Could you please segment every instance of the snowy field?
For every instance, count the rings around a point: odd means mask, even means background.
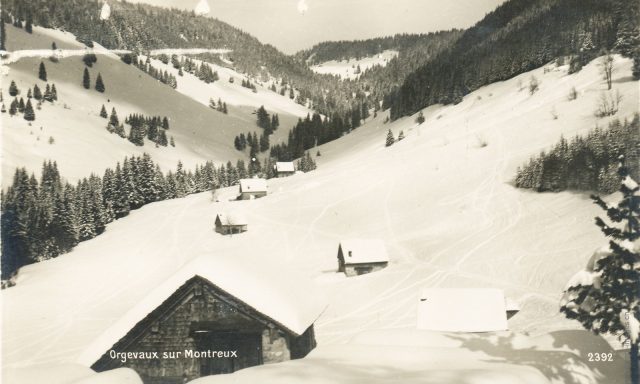
[[[357,79],[362,72],[374,66],[379,65],[383,67],[387,65],[389,61],[397,56],[400,52],[393,50],[385,50],[379,54],[361,59],[352,58],[348,60],[337,61],[333,60],[309,67],[315,72],[321,74],[330,74],[335,75],[343,79]],[[361,72],[357,74],[357,68],[359,65]]]
[[[383,125],[384,113],[340,140],[320,146],[317,171],[269,181],[269,196],[251,201],[224,201],[236,193],[235,187],[217,191],[218,203],[210,192],[151,204],[109,225],[106,233],[77,246],[72,253],[21,269],[16,287],[3,291],[3,378],[25,377],[36,371],[49,372],[48,382],[64,382],[52,367],[74,371],[81,352],[123,315],[190,260],[202,255],[228,262],[267,264],[264,278],[281,279],[283,267],[316,282],[330,303],[316,323],[317,348],[306,359],[242,370],[236,374],[199,379],[195,383],[363,383],[370,383],[558,384],[625,383],[628,368],[620,354],[612,363],[587,362],[586,353],[612,351],[601,338],[593,337],[558,313],[558,303],[565,283],[604,242],[592,218],[602,213],[585,194],[567,192],[539,194],[511,186],[516,168],[533,155],[555,144],[561,136],[584,134],[597,125],[604,126],[612,119],[596,119],[593,114],[600,93],[606,89],[594,61],[577,74],[567,76],[566,67],[536,70],[502,83],[492,84],[469,95],[458,105],[425,108],[426,122],[418,127],[413,116]],[[490,334],[436,334],[416,330],[418,298],[423,287],[475,287],[500,288],[523,309],[509,321],[510,332]],[[382,271],[352,278],[336,273],[338,242],[344,238],[379,238],[385,241],[392,262]],[[613,88],[624,95],[617,118],[631,117],[638,107],[638,83],[630,80],[631,61],[616,56]],[[212,230],[215,212],[242,209],[249,220],[249,232],[225,238]],[[532,74],[539,78],[540,90],[533,95],[518,87],[518,79],[526,84]],[[407,138],[386,149],[384,143],[388,128],[397,136],[401,129]],[[566,97],[573,86],[578,90],[578,99],[570,102]],[[11,383],[29,383],[26,379],[13,379]]]

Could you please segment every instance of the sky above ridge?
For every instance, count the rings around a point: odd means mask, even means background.
[[[506,0],[457,0],[453,1],[433,0],[128,0],[132,2],[143,2],[154,5],[193,10],[198,9],[210,9],[207,15],[224,21],[253,35],[263,42],[271,44],[286,53],[290,54],[323,41],[364,39],[401,33],[423,33],[454,28],[466,28],[483,18],[485,14],[493,10]]]

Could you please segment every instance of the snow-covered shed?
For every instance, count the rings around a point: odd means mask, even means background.
[[[276,162],[275,166],[275,170],[278,177],[285,177],[293,175],[295,172],[294,162]]]
[[[216,258],[206,255],[191,262],[169,278],[125,314],[83,351],[79,362],[99,372],[121,367],[133,368],[145,383],[179,384],[202,376],[233,372],[247,367],[305,357],[315,346],[314,323],[324,309],[324,301],[312,283],[293,276],[283,279],[276,273],[254,264],[247,265],[233,259]]]
[[[230,212],[226,213],[217,213],[215,221],[215,231],[224,235],[241,233],[247,231],[248,226],[248,222],[246,218],[242,213],[238,212]]]
[[[267,195],[267,180],[260,178],[252,178],[250,179],[243,179],[239,180],[239,188],[240,194],[239,199],[242,200],[250,200],[248,199],[263,197]]]
[[[508,329],[507,318],[507,305],[503,291],[499,289],[487,288],[425,288],[421,293],[418,305],[418,312],[417,329],[450,332],[481,332],[502,331]]]
[[[338,271],[343,272],[348,276],[355,276],[373,272],[385,268],[388,264],[389,258],[383,241],[378,239],[347,239],[340,242],[338,250]]]

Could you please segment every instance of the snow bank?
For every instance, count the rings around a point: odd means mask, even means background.
[[[95,374],[94,371],[84,366],[76,364],[58,364],[54,365],[46,364],[41,365],[33,365],[28,367],[13,369],[2,369],[2,373],[1,382],[9,384],[32,384],[36,383],[59,384],[67,384],[76,382],[76,381],[88,378]]]
[[[86,378],[81,379],[73,382],[69,384],[143,384],[142,380],[134,370],[127,368],[121,368],[98,373]]]
[[[437,348],[345,345],[338,347],[319,347],[304,359],[246,369],[237,372],[228,377],[223,375],[206,377],[190,382],[194,384],[212,384],[232,382],[236,384],[272,383],[283,384],[298,384],[302,382],[312,384],[387,384],[392,383],[417,384],[550,384],[544,375],[534,368],[495,361],[482,361],[483,355],[462,349],[449,349]]]
[[[300,336],[319,317],[326,305],[323,297],[310,282],[299,279],[292,274],[288,275],[286,279],[280,278],[283,271],[272,265],[266,265],[256,260],[250,264],[230,259],[217,259],[208,254],[194,260],[170,277],[96,339],[79,357],[78,362],[88,366],[94,363],[139,322],[160,305],[188,280],[195,276],[199,276],[209,281],[221,289]]]

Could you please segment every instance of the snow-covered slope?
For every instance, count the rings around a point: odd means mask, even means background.
[[[357,383],[365,375],[395,380],[399,377],[430,383],[624,383],[626,368],[618,356],[613,364],[586,362],[586,353],[608,348],[598,338],[588,339],[581,332],[555,332],[579,327],[558,314],[558,304],[564,283],[585,264],[593,250],[605,242],[592,220],[600,212],[583,193],[538,193],[514,188],[511,184],[517,166],[564,136],[585,133],[596,125],[605,126],[610,119],[596,119],[593,114],[599,95],[606,87],[594,61],[577,74],[566,75],[566,68],[539,69],[505,82],[493,84],[470,94],[459,105],[425,109],[426,122],[417,127],[414,116],[383,125],[384,113],[339,140],[320,147],[319,168],[310,173],[269,180],[269,196],[256,200],[228,202],[223,197],[238,192],[232,188],[217,192],[219,202],[208,193],[151,204],[109,225],[106,233],[81,244],[72,253],[21,269],[16,287],[3,291],[3,371],[36,364],[73,362],[91,342],[185,263],[204,253],[219,259],[266,263],[274,269],[289,268],[314,279],[328,295],[329,305],[316,324],[317,349],[306,360],[249,369],[239,374],[208,379],[212,381],[276,382],[275,377],[306,380],[310,374],[328,378],[325,382]],[[477,335],[452,349],[428,337],[414,350],[405,346],[417,337],[417,301],[423,287],[481,287],[502,289],[523,308],[508,324],[514,333],[503,335]],[[391,260],[386,270],[349,279],[336,272],[338,242],[345,238],[379,238],[384,240]],[[630,80],[631,61],[617,57],[613,87],[624,95],[617,117],[629,117],[638,109],[638,82]],[[216,212],[241,209],[248,214],[249,231],[234,237],[222,237],[212,230]],[[386,349],[410,358],[412,350],[417,354],[411,365],[384,363]],[[519,80],[526,83],[532,74],[540,80],[540,90],[532,96],[517,86]],[[404,132],[406,139],[385,149],[386,129]],[[572,86],[578,90],[578,100],[566,99]],[[368,333],[366,347],[357,343],[363,332]],[[387,335],[395,330],[409,333],[404,337]],[[393,338],[398,348],[382,348]],[[454,363],[467,371],[448,371]],[[435,356],[442,356],[446,363],[438,364]],[[372,351],[380,351],[379,358],[371,357]]]
[[[179,92],[159,82],[133,66],[127,66],[116,57],[97,46],[98,61],[89,69],[92,87],[88,90],[82,88],[82,76],[84,65],[80,57],[65,57],[56,64],[44,58],[49,82],[56,83],[59,101],[54,104],[44,103],[41,110],[36,110],[36,120],[30,124],[19,115],[12,117],[7,113],[1,115],[3,165],[3,187],[7,186],[16,167],[24,167],[38,173],[44,160],[56,160],[63,176],[72,182],[93,172],[102,173],[106,167],[113,167],[126,156],[137,155],[147,152],[165,169],[174,169],[180,159],[188,170],[208,160],[219,162],[234,161],[247,155],[233,149],[233,138],[240,133],[259,130],[253,110],[260,105],[258,98],[268,93],[285,105],[294,107],[269,110],[269,103],[264,103],[269,111],[278,110],[281,126],[271,140],[275,143],[286,138],[288,130],[300,116],[306,115],[302,107],[283,97],[262,89],[248,101],[240,98],[233,99],[233,94],[254,94],[246,88],[236,89],[223,94],[212,91],[217,87],[226,88],[228,83],[208,86],[191,75],[178,78]],[[175,137],[176,147],[156,147],[147,141],[144,147],[138,147],[114,134],[109,134],[106,129],[107,121],[98,116],[103,103],[109,113],[114,106],[121,121],[130,113],[167,116],[171,127],[166,135]],[[59,49],[83,49],[71,34],[35,27],[33,35],[11,26],[7,26],[10,31],[7,43],[9,50],[50,48],[54,40]],[[6,90],[14,79],[26,102],[26,92],[36,84],[43,90],[45,83],[38,79],[38,68],[41,58],[27,57],[2,66],[1,79],[6,109],[12,100]],[[208,108],[208,98],[221,96],[229,105],[229,115]],[[93,85],[99,72],[102,76],[107,90],[103,93],[95,92]],[[188,95],[187,89],[192,89],[195,95]]]
[[[359,59],[353,58],[341,61],[333,60],[309,67],[315,72],[321,74],[330,74],[335,75],[343,79],[355,79],[359,77],[362,72],[374,66],[378,65],[383,67],[387,65],[390,60],[397,56],[400,52],[393,50],[386,50],[376,55]],[[360,72],[357,71],[358,67],[360,68]]]

